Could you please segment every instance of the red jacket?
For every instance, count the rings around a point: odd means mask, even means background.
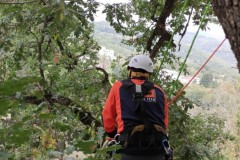
[[[137,113],[133,111],[134,105],[132,101],[132,96],[130,92],[126,91],[121,81],[116,81],[113,85],[107,98],[102,114],[104,128],[107,133],[110,133],[117,129],[117,133],[121,133],[126,128],[132,125],[138,125],[143,123],[141,118]],[[150,99],[150,101],[146,102],[147,108],[147,113],[149,118],[152,123],[161,125],[165,130],[168,126],[168,107],[166,102],[166,96],[164,92],[159,86],[155,85],[154,84],[154,88],[150,91],[152,93],[149,95],[147,95],[143,98]],[[144,80],[134,79],[132,79],[132,82],[139,85],[144,83]]]

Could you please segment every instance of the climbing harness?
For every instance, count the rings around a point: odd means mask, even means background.
[[[155,92],[153,83],[148,81],[149,80],[145,80],[143,84],[139,85],[132,82],[131,79],[127,79],[122,81],[123,87],[124,89],[130,93],[131,93],[133,102],[134,102],[136,108],[134,110],[141,118],[143,123],[133,126],[128,129],[124,130],[117,138],[117,140],[123,147],[123,149],[127,147],[133,149],[140,149],[149,150],[152,148],[156,149],[161,153],[166,154],[164,153],[165,151],[168,157],[173,157],[169,154],[173,153],[171,148],[168,148],[168,153],[164,148],[164,144],[168,143],[168,139],[167,130],[160,125],[158,124],[152,124],[149,119],[147,113],[144,103],[145,102],[157,102],[153,99],[149,100],[147,95],[151,94],[152,90],[153,91]],[[170,146],[169,143],[168,146]],[[135,140],[137,139],[138,141]]]

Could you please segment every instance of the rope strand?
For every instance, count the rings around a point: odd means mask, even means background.
[[[178,80],[183,70],[185,65],[186,65],[187,60],[192,50],[194,44],[201,28],[203,22],[206,16],[209,11],[210,7],[210,3],[208,3],[208,4],[204,11],[203,16],[201,19],[200,24],[196,33],[191,43],[191,45],[185,58],[184,61],[180,67],[179,72],[179,73],[176,80],[175,79],[174,83],[171,88],[169,92],[169,96],[171,96],[173,91],[174,91],[175,88]]]
[[[176,96],[173,97],[170,102],[169,101],[167,105],[170,106],[179,96],[184,90],[192,81],[199,73],[206,65],[215,54],[218,50],[223,44],[225,42],[226,38],[225,38],[214,51],[211,55],[207,60],[200,68],[190,80],[176,95]]]

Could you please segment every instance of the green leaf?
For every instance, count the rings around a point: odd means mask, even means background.
[[[22,122],[25,122],[32,119],[32,114],[31,116],[29,115],[26,116],[22,118]]]
[[[106,148],[100,149],[96,152],[99,154],[105,154],[107,152],[111,151],[115,151],[122,148],[122,146],[120,145],[114,145]]]
[[[19,146],[25,143],[29,142],[30,137],[31,133],[29,130],[25,130],[21,129],[22,130],[15,130],[15,132],[11,135],[9,137],[8,142],[16,145]]]
[[[81,140],[77,141],[74,145],[74,147],[78,148],[80,150],[86,154],[90,154],[94,152],[97,146],[94,141],[84,141]]]
[[[23,123],[19,122],[20,123],[16,123],[11,126],[14,130],[21,130],[22,126],[23,128]]]
[[[9,101],[4,99],[1,99],[0,102],[0,115],[5,115],[7,111],[9,108]]]
[[[45,114],[40,114],[39,117],[40,119],[45,120],[52,119],[52,115],[49,113]]]
[[[61,122],[56,122],[55,125],[57,129],[63,132],[65,132],[69,130],[70,128],[71,130],[71,126],[67,124],[65,124]]]
[[[40,78],[34,77],[26,77],[22,78],[18,80],[8,80],[3,83],[0,87],[0,95],[4,95],[7,96],[15,94],[17,92],[22,91],[25,86],[30,83],[39,82],[40,80]]]
[[[39,99],[43,99],[43,95],[42,91],[37,91],[36,93],[35,91],[35,96]]]
[[[0,115],[5,115],[7,113],[8,109],[13,108],[19,105],[19,101],[10,100],[6,99],[0,99]]]

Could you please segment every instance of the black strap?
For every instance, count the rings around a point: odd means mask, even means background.
[[[146,79],[142,85],[137,85],[130,80],[132,79],[124,79],[126,80],[122,80],[123,87],[132,94],[134,102],[136,107],[135,112],[139,113],[144,117],[142,118],[147,119],[145,111],[142,106],[142,103],[144,96],[148,94],[150,90],[152,90],[154,86],[155,85],[151,82],[147,80]]]
[[[141,98],[141,101],[143,97],[144,99],[144,96],[148,94],[150,90],[152,90],[154,88],[154,84],[151,82],[147,80],[146,79],[142,85],[140,85],[141,87],[141,91],[140,92],[136,92],[137,88],[138,87],[136,86],[140,86],[138,85],[134,84],[131,80],[132,79],[124,79],[126,80],[122,80],[123,87],[127,90],[132,94],[134,99]]]

